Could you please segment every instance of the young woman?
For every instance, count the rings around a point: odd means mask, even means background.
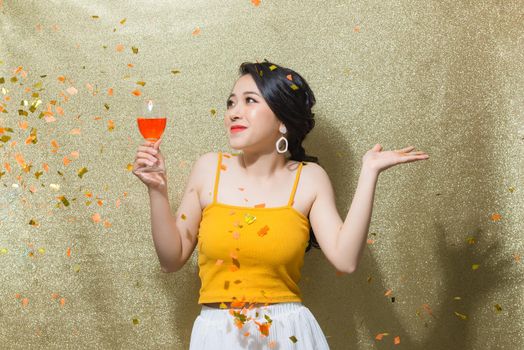
[[[337,272],[350,273],[356,269],[366,242],[376,183],[380,172],[394,165],[429,158],[424,152],[415,152],[413,147],[384,152],[378,143],[363,156],[361,174],[352,204],[344,223],[339,216],[330,179],[315,157],[306,155],[302,143],[315,124],[312,108],[315,103],[314,95],[304,78],[295,71],[266,61],[259,63],[243,63],[240,67],[240,74],[227,101],[224,124],[228,133],[230,146],[240,153],[209,152],[201,156],[194,164],[179,208],[172,217],[168,197],[164,159],[159,150],[160,141],[139,146],[132,172],[147,185],[150,197],[153,240],[162,271],[175,272],[182,268],[198,245],[199,275],[202,281],[198,303],[203,307],[193,326],[189,350],[212,349],[330,349],[317,320],[302,302],[302,296],[298,287],[304,255],[311,247],[320,248]],[[156,172],[143,172],[144,167],[158,165],[160,170]]]

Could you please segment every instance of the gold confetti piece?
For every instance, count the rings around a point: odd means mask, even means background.
[[[77,273],[80,271],[80,265],[78,264],[74,264],[73,267],[73,271]]]
[[[106,110],[109,110],[110,108],[110,106],[106,103],[104,103],[104,106]]]
[[[99,19],[99,16],[97,15],[92,15],[91,17],[94,19]]]
[[[502,307],[498,304],[496,304],[494,305],[497,312],[498,312],[502,311]]]
[[[184,214],[181,215],[182,220],[186,220],[186,215]]]
[[[132,46],[132,51],[134,54],[138,54],[138,48],[134,46]]]
[[[463,320],[466,320],[467,318],[467,316],[463,314],[461,314],[455,311],[454,314]]]
[[[299,88],[297,85],[293,84],[290,86],[293,90],[298,90]]]
[[[84,174],[88,172],[88,169],[85,167],[84,167],[80,169],[77,174],[80,178],[82,178]]]
[[[175,75],[180,73],[180,70],[171,70],[171,73]]]
[[[137,81],[136,84],[143,86],[145,86],[146,82],[142,81]]]
[[[466,240],[467,243],[471,245],[475,243],[475,238],[473,237],[468,237]]]
[[[8,253],[8,249],[6,248],[0,248],[0,254],[1,254],[3,255]]]
[[[473,264],[472,266],[472,270],[477,270],[478,269],[480,265],[478,264]]]
[[[32,218],[29,222],[29,225],[34,226],[38,226],[38,223],[33,219]]]
[[[215,116],[217,112],[216,109],[212,108],[210,111],[211,115],[214,116]]]
[[[122,25],[124,25],[127,19],[128,18],[125,18],[121,20],[120,23]]]
[[[60,196],[58,197],[62,203],[66,206],[69,206],[70,203],[69,202],[65,196]]]
[[[293,343],[297,343],[298,340],[297,339],[294,335],[292,336],[289,337],[289,338]]]
[[[248,213],[247,212],[244,216],[244,221],[248,224],[252,224],[256,219],[256,217]]]
[[[138,325],[140,321],[139,320],[139,319],[135,317],[135,318],[132,319],[132,321],[134,325]]]

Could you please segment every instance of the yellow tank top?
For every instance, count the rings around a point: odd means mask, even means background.
[[[298,285],[304,260],[304,255],[309,239],[310,222],[304,215],[292,206],[303,163],[299,163],[294,184],[287,205],[279,207],[251,207],[230,205],[216,202],[220,173],[222,169],[222,153],[219,151],[213,197],[213,202],[204,209],[198,232],[198,263],[201,282],[199,304],[204,303],[242,301],[249,303],[302,302],[302,297]]]

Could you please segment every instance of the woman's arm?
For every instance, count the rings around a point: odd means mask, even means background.
[[[335,204],[335,198],[333,188],[328,175],[322,167],[315,165],[314,178],[317,185],[317,194],[309,214],[310,222],[320,247],[327,258],[339,272],[352,273],[356,269],[366,243],[371,216],[375,188],[379,174],[363,166],[359,179],[356,191],[351,206],[344,222],[342,222]]]

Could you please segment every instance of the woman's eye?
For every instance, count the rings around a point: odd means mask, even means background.
[[[232,100],[227,100],[226,105],[228,107],[232,104]],[[251,100],[255,102],[257,101],[253,99],[254,98],[248,97],[247,96],[246,101]]]

